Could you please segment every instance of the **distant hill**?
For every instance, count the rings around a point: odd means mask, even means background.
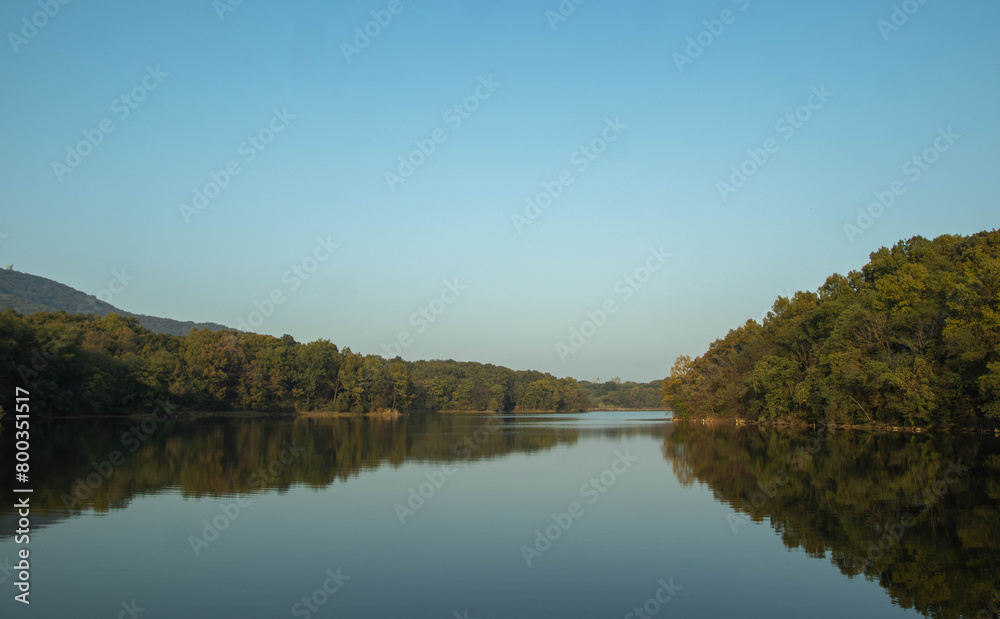
[[[137,319],[141,325],[152,332],[176,335],[187,335],[192,328],[216,331],[221,330],[232,330],[228,327],[214,323],[197,323],[131,313],[117,308],[93,296],[47,278],[11,270],[0,270],[0,311],[10,308],[25,315],[37,312],[53,312],[64,311],[71,314],[80,313],[103,316],[114,313]]]

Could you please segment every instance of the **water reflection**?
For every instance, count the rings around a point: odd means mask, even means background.
[[[685,423],[665,439],[663,451],[682,484],[705,483],[718,499],[738,512],[729,521],[736,536],[746,522],[768,520],[788,548],[801,548],[814,558],[829,558],[846,576],[877,580],[897,604],[932,617],[993,617],[986,610],[1000,585],[1000,456],[997,439],[974,436],[845,433],[764,430],[743,426],[708,427]]]
[[[575,443],[586,436],[602,436],[612,439],[639,434],[662,436],[662,424],[646,422],[618,423],[610,419],[591,428],[593,420],[569,415],[564,417],[440,414],[409,416],[387,420],[363,417],[317,418],[218,418],[167,422],[146,436],[134,421],[106,420],[63,420],[36,429],[32,451],[32,477],[36,482],[32,502],[36,513],[51,516],[67,515],[84,510],[104,511],[127,507],[133,497],[176,488],[186,497],[217,497],[262,490],[286,490],[296,484],[320,489],[382,466],[400,466],[404,461],[449,462],[495,458],[515,453],[531,453]],[[9,516],[12,501],[13,471],[5,467],[0,475],[1,516]]]
[[[733,535],[738,535],[754,522],[769,522],[786,546],[832,562],[845,576],[875,579],[899,605],[933,617],[985,617],[1000,582],[1000,443],[994,437],[795,431],[666,423],[661,412],[572,416],[423,415],[387,420],[364,418],[235,419],[223,418],[169,421],[141,440],[134,438],[135,421],[100,420],[63,421],[39,428],[32,445],[33,528],[37,529],[85,513],[124,509],[137,497],[170,490],[188,497],[226,497],[249,492],[284,492],[295,485],[321,489],[343,483],[354,484],[366,471],[408,463],[446,463],[504,458],[512,454],[532,454],[597,438],[611,441],[643,436],[662,444],[663,457],[683,486],[706,485],[718,500],[736,512],[705,513],[705,518],[727,518]],[[5,466],[0,473],[0,540],[12,532],[13,472]]]

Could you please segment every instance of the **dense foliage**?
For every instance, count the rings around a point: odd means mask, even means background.
[[[435,360],[407,363],[411,369],[414,386],[414,410],[484,410],[526,412],[531,411],[581,411],[590,407],[589,401],[577,381],[571,378],[559,379],[549,374],[536,371],[517,371],[489,364]]]
[[[617,378],[603,382],[591,382],[581,381],[580,385],[589,397],[593,407],[602,410],[659,410],[662,405],[662,398],[660,394],[661,381],[654,381],[647,383],[638,383],[631,381],[622,381]]]
[[[537,411],[580,411],[590,406],[587,396],[575,380],[532,371],[516,371],[498,366],[450,361],[406,361],[356,353],[321,339],[304,345],[286,334],[281,338],[244,332],[196,330],[185,336],[151,333],[132,318],[59,313],[36,313],[25,317],[9,309],[0,315],[0,376],[5,384],[30,387],[34,410],[51,415],[125,414],[152,410],[163,397],[182,407],[209,411],[246,410],[266,411],[293,410],[369,413],[384,410],[487,410],[512,412]],[[13,388],[0,393],[0,407],[12,411]]]
[[[870,262],[859,271],[831,276],[817,292],[798,292],[791,298],[779,297],[762,324],[752,320],[713,343],[704,355],[694,360],[680,356],[663,384],[664,403],[679,416],[737,418],[752,420],[790,420],[928,426],[965,426],[1000,423],[1000,233],[993,231],[968,236],[942,236],[931,241],[918,236],[872,253]]]

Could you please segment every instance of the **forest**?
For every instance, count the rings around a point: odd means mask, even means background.
[[[665,405],[679,417],[739,419],[756,422],[776,421],[932,427],[1000,426],[1000,233],[993,231],[966,236],[947,235],[928,240],[919,236],[876,251],[862,270],[829,277],[816,292],[798,292],[790,298],[779,297],[762,323],[751,320],[710,345],[709,350],[698,358],[679,357],[661,387]]]
[[[660,393],[662,381],[658,380],[647,383],[639,383],[632,381],[621,381],[618,377],[602,382],[597,379],[593,381],[580,381],[580,385],[586,393],[590,400],[592,408],[603,410],[660,410],[662,406],[662,397]]]
[[[163,398],[182,409],[202,411],[320,412],[361,413],[428,411],[573,412],[596,408],[656,408],[659,382],[640,384],[615,380],[595,385],[536,371],[518,371],[490,364],[436,360],[412,362],[356,353],[323,339],[303,344],[288,335],[278,337],[227,330],[194,329],[186,336],[150,332],[131,316],[36,312],[25,316],[10,309],[0,314],[0,374],[5,384],[29,388],[34,410],[47,415],[122,415],[152,411]],[[0,393],[0,407],[12,411],[13,390]]]

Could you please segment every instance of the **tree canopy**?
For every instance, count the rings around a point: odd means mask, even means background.
[[[105,316],[40,312],[25,316],[10,309],[0,314],[0,373],[6,384],[30,387],[34,409],[49,415],[117,415],[152,411],[163,398],[181,407],[210,411],[320,411],[364,413],[392,410],[401,412],[455,410],[516,412],[542,411],[563,412],[584,410],[593,406],[586,392],[576,380],[535,371],[517,371],[489,364],[437,360],[412,362],[356,353],[323,339],[303,344],[288,335],[281,337],[234,331],[193,330],[185,336],[149,332],[134,318],[111,314]],[[12,411],[13,390],[0,394],[0,407]]]
[[[931,241],[918,236],[872,253],[868,264],[858,271],[830,276],[816,292],[799,292],[790,298],[779,297],[762,323],[751,320],[713,343],[705,354],[693,360],[685,356],[678,358],[662,387],[664,404],[678,416],[736,418],[758,421],[778,420],[941,427],[1000,424],[1000,233],[995,231],[966,236],[943,235]]]

